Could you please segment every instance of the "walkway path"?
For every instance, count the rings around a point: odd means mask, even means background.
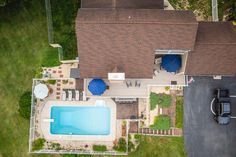
[[[139,131],[139,133],[146,135],[150,135],[163,136],[182,136],[183,134],[182,129],[176,128],[172,128],[169,130],[155,130],[148,128],[140,128]]]

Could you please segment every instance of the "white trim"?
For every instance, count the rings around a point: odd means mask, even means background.
[[[155,54],[178,54],[182,55],[190,51],[191,50],[178,50],[164,49],[156,49],[155,52]]]

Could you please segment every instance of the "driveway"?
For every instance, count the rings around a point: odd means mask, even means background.
[[[222,88],[226,88],[230,90],[230,94],[236,95],[236,77],[228,77],[221,80],[215,80],[211,77],[194,77],[195,82],[191,83],[188,87],[184,89],[185,104],[184,109],[184,129],[185,147],[189,157],[236,157],[236,119],[232,119],[229,125],[225,126],[221,126],[216,123],[213,119],[212,114],[210,110],[210,103],[212,99],[213,95],[213,90],[218,87]],[[231,99],[232,106],[232,110],[233,116],[236,116],[236,98]]]

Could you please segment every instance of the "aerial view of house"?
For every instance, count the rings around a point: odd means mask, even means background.
[[[197,20],[195,11],[175,9],[172,1],[156,0],[80,0],[80,6],[74,19],[74,30],[76,35],[77,53],[75,58],[67,60],[60,56],[62,47],[58,44],[49,42],[53,38],[49,35],[52,30],[50,0],[45,0],[49,43],[53,47],[58,49],[59,59],[59,64],[54,66],[43,65],[36,72],[36,76],[32,81],[31,95],[29,95],[30,100],[29,153],[42,154],[70,154],[109,155],[127,155],[139,149],[143,146],[140,139],[146,137],[159,137],[164,140],[170,138],[181,139],[186,150],[181,150],[181,156],[221,156],[230,157],[236,156],[236,151],[226,145],[236,145],[235,140],[236,134],[231,130],[235,129],[236,106],[236,25],[231,21],[225,21]]]

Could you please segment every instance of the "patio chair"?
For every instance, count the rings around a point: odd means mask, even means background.
[[[66,92],[64,91],[63,90],[62,95],[61,97],[63,101],[66,101]]]
[[[132,87],[132,85],[131,81],[126,81],[126,86],[129,87],[127,88]]]
[[[86,98],[85,91],[82,92],[83,96],[82,94],[82,100],[85,101],[86,101]]]
[[[80,94],[78,89],[77,91],[76,89],[75,94],[75,100],[78,101],[79,101]]]
[[[135,87],[140,87],[141,83],[141,81],[137,80],[135,82]]]

